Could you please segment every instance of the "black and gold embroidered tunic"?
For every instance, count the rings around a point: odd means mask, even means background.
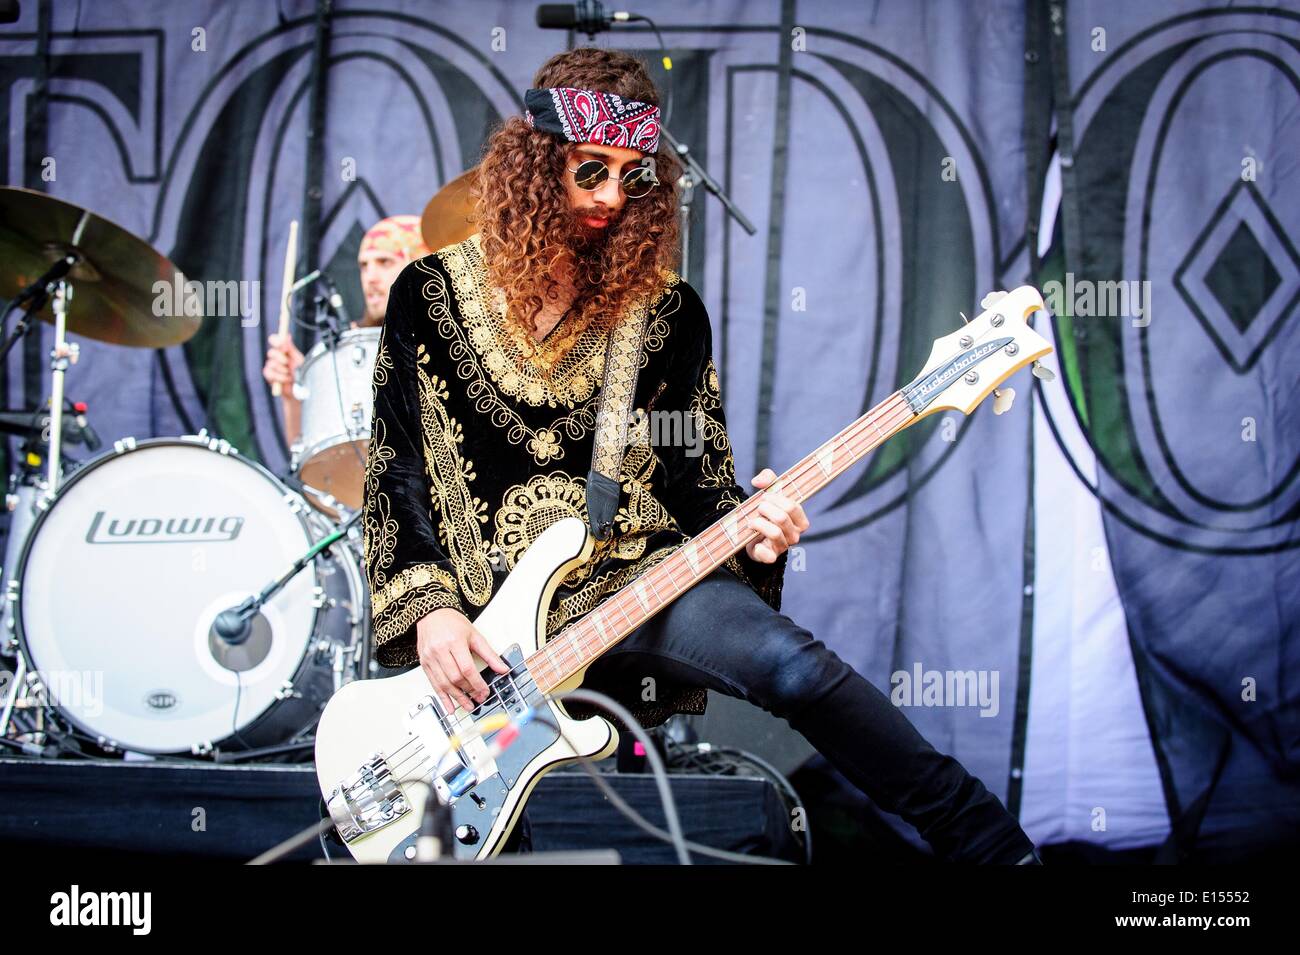
[[[570,515],[587,522],[586,493],[609,332],[584,331],[547,374],[528,354],[525,332],[506,322],[503,294],[490,286],[477,235],[412,262],[394,282],[377,352],[373,420],[364,499],[364,554],[372,601],[376,659],[394,668],[416,663],[415,623],[437,608],[452,607],[474,620],[532,542],[554,521]],[[590,561],[570,572],[556,592],[547,622],[547,637],[592,609],[736,506],[748,495],[737,485],[712,351],[710,322],[696,290],[667,269],[657,298],[636,308],[634,319],[648,320],[622,471],[622,489],[612,538],[597,543]],[[778,610],[787,554],[772,565],[753,561],[742,549],[726,565]]]

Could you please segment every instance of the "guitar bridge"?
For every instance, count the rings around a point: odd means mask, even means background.
[[[337,831],[345,844],[386,826],[410,811],[410,807],[383,755],[375,754],[365,763],[354,777],[346,780],[333,790],[325,801]]]

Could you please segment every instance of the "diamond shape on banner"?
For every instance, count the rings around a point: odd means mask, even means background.
[[[1174,273],[1175,286],[1231,367],[1238,373],[1248,372],[1300,301],[1300,254],[1253,184],[1243,181],[1235,184],[1197,237],[1189,253]],[[1285,254],[1270,253],[1271,248]]]

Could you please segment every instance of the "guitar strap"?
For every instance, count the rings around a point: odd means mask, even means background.
[[[594,437],[592,462],[587,481],[586,497],[590,531],[598,540],[607,540],[613,535],[613,521],[619,503],[621,487],[620,475],[626,447],[630,413],[638,379],[643,342],[649,322],[650,309],[636,310],[611,330],[608,338],[603,381]]]

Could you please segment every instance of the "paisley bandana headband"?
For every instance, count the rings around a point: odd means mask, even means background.
[[[600,91],[565,87],[528,90],[525,95],[525,117],[529,125],[537,129],[559,135],[572,142],[582,142],[634,149],[652,155],[657,151],[659,139],[660,113],[659,107]]]

